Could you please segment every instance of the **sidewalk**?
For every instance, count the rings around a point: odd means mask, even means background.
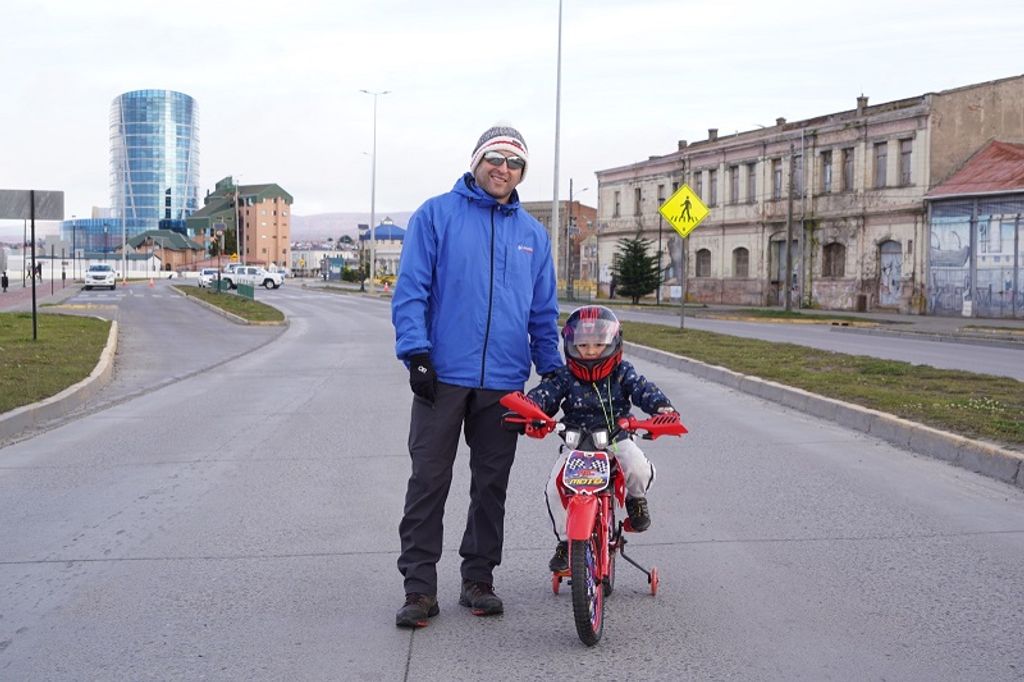
[[[10,282],[7,292],[0,292],[0,311],[10,312],[32,311],[32,281],[25,282],[27,286],[23,288],[20,280]],[[63,283],[59,280],[53,280],[53,291],[51,295],[51,282],[47,280],[42,282],[36,281],[36,302],[37,308],[44,303],[51,304],[60,303],[77,293],[81,290],[81,284],[70,280]]]

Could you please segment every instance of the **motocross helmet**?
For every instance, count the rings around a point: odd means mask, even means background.
[[[607,378],[618,365],[622,356],[622,337],[621,326],[614,313],[606,307],[594,305],[579,307],[570,314],[562,330],[563,344],[567,365],[574,376],[583,381],[592,382]],[[577,347],[583,344],[604,344],[605,347],[598,357],[585,358]]]

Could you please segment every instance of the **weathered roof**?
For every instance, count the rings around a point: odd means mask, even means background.
[[[204,250],[203,246],[189,239],[180,233],[172,230],[149,230],[135,236],[128,240],[128,244],[133,248],[137,249],[142,245],[147,244],[151,241],[164,249],[175,250]]]
[[[926,194],[926,199],[993,194],[1024,191],[1024,145],[997,141],[992,141],[973,155],[962,167],[947,180],[934,188]]]

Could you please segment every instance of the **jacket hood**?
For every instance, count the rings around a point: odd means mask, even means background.
[[[484,207],[498,206],[499,210],[508,215],[521,207],[517,189],[513,190],[508,202],[500,205],[495,198],[479,187],[475,180],[473,173],[468,171],[457,180],[453,188],[454,192]]]

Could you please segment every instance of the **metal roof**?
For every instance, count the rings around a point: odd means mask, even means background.
[[[1024,191],[1024,144],[1008,143],[994,140],[974,154],[962,167],[947,180],[932,189],[924,198],[931,200],[945,198],[1009,193]]]

